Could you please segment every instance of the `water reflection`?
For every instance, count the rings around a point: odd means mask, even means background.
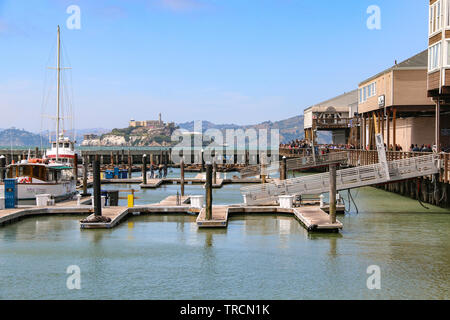
[[[195,216],[179,215],[149,215],[133,216],[112,230],[80,230],[78,221],[81,217],[70,216],[34,217],[0,228],[0,265],[2,270],[0,296],[13,299],[60,298],[147,299],[292,299],[314,298],[319,299],[341,298],[346,299],[405,299],[450,299],[450,244],[448,240],[450,229],[450,216],[447,210],[430,208],[433,214],[422,214],[415,201],[371,188],[364,188],[359,191],[356,201],[361,212],[339,217],[345,228],[338,234],[308,233],[293,216],[277,215],[232,215],[227,229],[198,229]],[[66,268],[72,264],[80,265],[83,274],[82,291],[78,296],[65,288]],[[366,287],[367,267],[374,264],[380,266],[383,274],[383,290],[377,293],[369,292]],[[235,202],[235,196],[240,191],[230,189],[221,201]],[[153,190],[146,193],[150,199],[168,196],[161,191]]]

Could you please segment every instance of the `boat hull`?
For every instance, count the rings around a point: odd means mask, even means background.
[[[76,194],[76,184],[74,180],[72,181],[62,182],[57,184],[41,183],[17,183],[18,191],[18,201],[32,200],[36,200],[36,195],[43,194],[48,194],[52,195],[55,201],[60,201],[71,198],[72,196]],[[0,185],[0,194],[4,194],[4,185]]]

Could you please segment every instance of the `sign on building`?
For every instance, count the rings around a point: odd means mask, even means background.
[[[382,95],[378,97],[378,104],[379,108],[384,108],[385,106],[385,95]]]

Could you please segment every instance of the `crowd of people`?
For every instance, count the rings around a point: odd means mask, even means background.
[[[280,144],[280,148],[288,149],[293,150],[306,149],[310,149],[312,148],[312,144],[306,140],[302,140],[296,139],[297,140],[292,140],[291,142],[284,144]],[[338,145],[330,144],[321,144],[320,147],[322,149],[331,149],[346,150],[357,149],[355,145],[349,144],[336,144]]]
[[[301,151],[303,149],[312,149],[312,144],[306,140],[297,139],[285,144],[280,144],[280,148],[287,149],[291,150],[294,153]],[[335,145],[331,144],[323,144],[319,146],[319,150],[323,152],[320,153],[328,153],[331,149],[338,150],[354,150],[359,148],[355,145],[349,144],[339,144]],[[428,145],[422,144],[420,147],[416,144],[412,144],[408,151],[411,152],[433,152],[432,146],[429,143]],[[398,144],[394,145],[390,144],[388,149],[387,144],[384,144],[386,151],[403,151],[403,148]],[[366,146],[365,150],[370,150],[369,146]]]
[[[416,144],[412,144],[410,147],[409,151],[412,152],[433,152],[431,145],[426,145],[422,144],[420,147]]]

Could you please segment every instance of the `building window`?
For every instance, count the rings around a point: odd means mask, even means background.
[[[440,30],[442,25],[442,21],[441,23],[442,17],[441,8],[441,4],[440,0],[439,0],[430,6],[429,19],[429,33],[430,35]]]
[[[448,28],[450,25],[450,0],[447,0],[446,13],[446,24]]]
[[[440,42],[436,44],[430,47],[429,46],[428,57],[429,61],[428,62],[428,70],[431,71],[432,71],[439,68],[440,66],[440,56],[441,44]]]
[[[370,84],[365,86],[359,90],[360,95],[359,99],[360,103],[367,101],[367,99],[372,97],[375,96],[376,96],[376,82]]]
[[[447,41],[447,64],[449,67],[450,63],[450,41]]]

